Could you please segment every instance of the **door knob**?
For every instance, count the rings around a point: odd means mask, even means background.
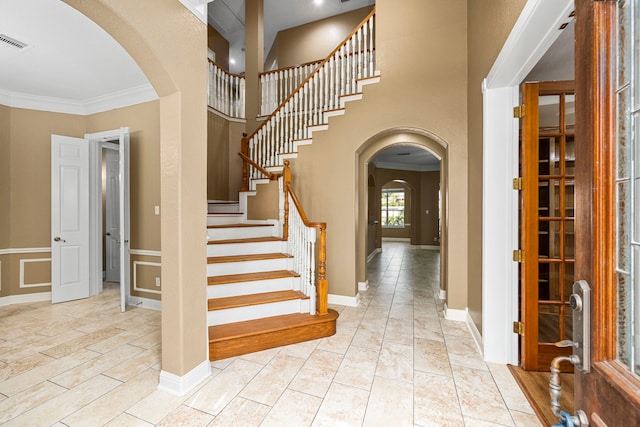
[[[110,232],[106,232],[105,235],[107,236],[111,236],[111,233]]]
[[[56,242],[66,242],[66,240],[62,239],[58,236],[56,236],[53,240]]]

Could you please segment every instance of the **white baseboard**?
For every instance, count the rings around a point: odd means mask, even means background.
[[[134,307],[138,307],[155,310],[161,311],[161,301],[153,299],[135,296],[129,296],[128,305]]]
[[[444,315],[447,320],[449,320],[465,322],[467,321],[467,310],[453,309],[448,308],[446,302],[444,305]]]
[[[382,252],[382,248],[377,248],[369,254],[367,258],[367,263],[371,261],[377,254]]]
[[[358,290],[361,291],[366,291],[369,287],[368,279],[363,282],[358,282]]]
[[[361,295],[357,294],[353,297],[344,296],[340,295],[328,294],[328,303],[335,305],[340,305],[352,307],[357,307],[360,302],[360,296]]]
[[[447,296],[447,291],[445,290],[440,289],[439,291],[439,295],[438,296],[440,300],[446,300]]]
[[[176,375],[163,370],[160,372],[158,388],[159,389],[178,396],[182,396],[186,394],[211,375],[211,365],[209,361],[205,360],[183,376]]]
[[[31,303],[36,302],[51,301],[51,292],[41,292],[39,293],[35,293],[15,295],[11,295],[4,297],[0,298],[0,306],[4,306],[14,304]]]
[[[484,358],[484,353],[483,349],[484,349],[482,336],[476,326],[474,322],[469,313],[468,308],[466,310],[467,317],[466,315],[466,321],[478,349],[480,353]]]
[[[411,238],[392,237],[382,237],[382,241],[386,241],[405,242],[410,242],[411,240]]]

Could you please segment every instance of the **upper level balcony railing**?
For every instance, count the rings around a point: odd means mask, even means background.
[[[217,65],[216,63],[209,59],[209,74],[208,97],[208,103],[209,107],[231,118],[240,119],[245,119],[245,76],[229,73]]]
[[[264,72],[259,75],[261,95],[261,105],[260,116],[269,116],[311,73],[323,60],[318,60],[303,64]]]

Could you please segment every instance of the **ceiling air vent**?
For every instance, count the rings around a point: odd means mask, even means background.
[[[18,49],[23,49],[27,47],[29,46],[25,43],[20,41],[12,38],[4,34],[0,34],[0,42]]]

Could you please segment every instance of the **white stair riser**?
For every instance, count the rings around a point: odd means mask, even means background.
[[[277,231],[275,226],[260,226],[258,227],[244,227],[222,228],[208,229],[207,232],[208,240],[212,241],[215,240],[221,240],[245,238],[258,237],[268,237],[276,235]]]
[[[249,306],[232,308],[228,309],[211,311],[207,312],[207,326],[212,326],[264,318],[282,315],[309,312],[309,299],[304,300],[298,299],[296,300],[285,301]]]
[[[207,245],[207,256],[222,256],[245,255],[252,254],[275,253],[286,253],[286,242],[280,241],[268,241],[264,242],[238,243],[210,244]]]
[[[275,259],[257,260],[234,262],[215,263],[207,265],[207,276],[214,276],[249,273],[279,270],[290,270],[292,266],[291,258],[283,258],[281,259]]]
[[[208,213],[238,213],[240,212],[238,203],[233,204],[229,203],[231,204],[208,204]]]
[[[253,281],[238,283],[233,283],[221,285],[211,285],[207,287],[207,299],[238,296],[286,290],[299,290],[299,283],[300,279],[296,277],[285,277],[287,278],[272,279]]]
[[[239,213],[225,213],[221,214],[211,214],[207,215],[207,225],[213,225],[230,224],[246,222],[245,221],[244,215]]]

